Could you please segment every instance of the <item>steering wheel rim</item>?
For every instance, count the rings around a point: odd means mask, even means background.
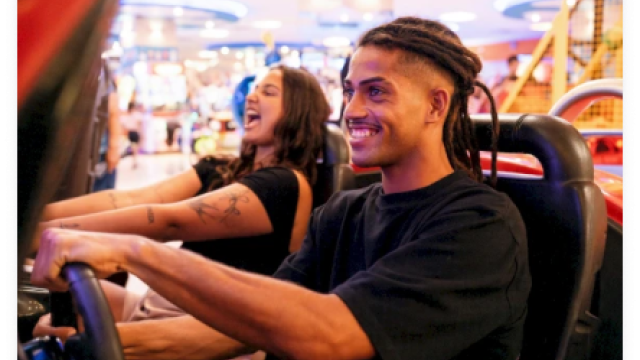
[[[62,273],[69,283],[69,290],[76,304],[79,313],[82,317],[84,325],[84,333],[87,341],[95,360],[125,360],[124,356],[118,332],[117,332],[114,319],[102,288],[92,269],[88,265],[81,263],[69,263],[63,267]]]

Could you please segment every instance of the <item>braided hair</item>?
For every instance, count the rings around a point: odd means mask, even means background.
[[[366,32],[359,40],[358,47],[371,46],[379,47],[389,50],[403,50],[401,61],[413,63],[423,63],[432,64],[450,76],[453,81],[454,89],[449,110],[444,123],[443,141],[448,159],[454,168],[466,171],[471,178],[481,182],[483,178],[478,147],[468,109],[468,97],[474,93],[474,87],[478,86],[486,93],[491,105],[492,127],[492,153],[491,182],[494,187],[497,180],[497,149],[499,126],[495,102],[488,88],[476,79],[482,68],[482,63],[479,57],[463,45],[459,37],[447,27],[439,22],[415,17],[400,17],[389,23],[381,25]]]

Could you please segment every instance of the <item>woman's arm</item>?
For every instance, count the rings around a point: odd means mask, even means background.
[[[96,232],[134,234],[161,241],[181,240],[186,241],[193,241],[263,235],[273,231],[272,225],[266,211],[259,198],[247,186],[236,183],[192,199],[171,204],[133,206],[123,209],[41,223],[38,234],[34,242],[34,252],[39,248],[39,235],[47,228],[63,228]]]
[[[111,210],[120,209],[143,204],[157,204],[170,203],[187,199],[195,195],[202,185],[195,169],[192,169],[161,182],[143,188],[123,191],[115,190],[110,190],[86,195],[50,204],[45,207],[42,221],[47,221],[97,213]]]

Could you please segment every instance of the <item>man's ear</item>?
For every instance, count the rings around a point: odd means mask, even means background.
[[[425,119],[425,123],[434,123],[444,119],[446,116],[450,105],[451,99],[451,94],[447,89],[443,88],[435,88],[431,89],[427,95],[427,100],[429,103],[429,111]]]

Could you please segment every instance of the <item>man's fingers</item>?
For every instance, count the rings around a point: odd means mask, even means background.
[[[54,336],[60,338],[64,342],[70,336],[76,333],[76,329],[69,327],[51,327],[51,318],[50,314],[46,314],[40,318],[33,331],[33,337]]]

